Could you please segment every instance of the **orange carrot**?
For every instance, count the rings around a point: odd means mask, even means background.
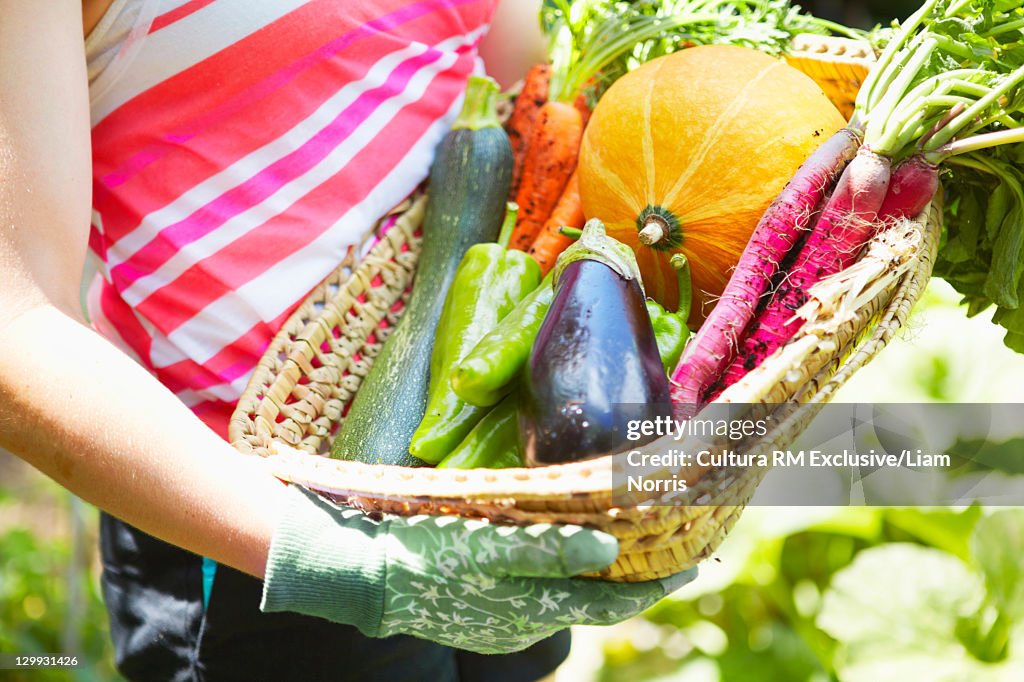
[[[515,200],[519,207],[517,222],[509,247],[524,250],[529,248],[554,209],[576,166],[582,135],[582,122],[580,112],[570,103],[548,101],[540,110],[531,135],[524,163],[521,182]]]
[[[520,93],[516,98],[514,108],[506,126],[513,152],[514,165],[510,197],[515,197],[520,183],[523,165],[531,132],[539,111],[547,101],[551,71],[550,64],[537,64],[530,69],[526,76]]]
[[[575,241],[558,231],[564,226],[582,228],[585,221],[579,194],[578,173],[574,170],[554,210],[530,248],[529,253],[540,265],[542,274],[546,274],[553,266],[559,254]]]

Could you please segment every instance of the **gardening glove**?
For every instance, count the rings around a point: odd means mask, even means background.
[[[568,578],[579,573],[603,569],[617,557],[617,541],[608,534],[575,526],[540,524],[528,527],[505,526],[447,516],[384,517],[380,522],[354,509],[336,506],[301,488],[292,486],[288,508],[274,535],[268,558],[261,609],[265,611],[293,611],[355,626],[370,638],[405,634],[480,653],[505,653],[521,650],[572,624],[613,624],[637,614],[696,577],[696,568],[661,580],[631,584]]]

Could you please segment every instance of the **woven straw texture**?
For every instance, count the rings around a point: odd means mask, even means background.
[[[814,79],[848,120],[852,114],[856,96],[875,58],[871,45],[864,42],[834,37],[826,37],[809,34],[802,34],[794,37],[790,52],[786,57],[787,62]]]
[[[652,506],[613,495],[613,480],[622,458],[609,456],[576,463],[532,469],[476,470],[442,470],[373,465],[329,459],[325,456],[344,412],[398,318],[411,287],[419,250],[419,234],[426,198],[416,194],[380,222],[390,225],[363,259],[357,259],[358,248],[299,307],[272,342],[240,400],[230,424],[229,440],[241,451],[258,455],[273,474],[369,512],[455,514],[518,524],[541,522],[578,523],[605,530],[619,538],[621,552],[615,564],[597,575],[610,580],[639,581],[665,576],[694,565],[711,554],[729,531],[766,471],[742,466],[675,471],[689,484],[682,505]],[[784,446],[793,440],[846,380],[880,351],[906,320],[930,276],[940,230],[941,207],[934,203],[921,217],[882,228],[854,267],[815,286],[801,315],[807,319],[796,338],[718,400],[746,404],[771,415],[775,428],[758,441],[745,444],[745,452]]]

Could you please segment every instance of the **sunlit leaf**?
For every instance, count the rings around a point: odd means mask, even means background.
[[[1017,508],[998,511],[980,520],[975,530],[973,541],[975,559],[984,574],[989,593],[993,601],[1003,614],[1015,622],[1024,620],[1024,509]]]
[[[835,665],[841,682],[904,682],[908,680],[927,680],[931,682],[967,682],[978,680],[998,682],[1024,679],[1024,648],[1012,644],[1024,644],[1024,634],[1019,627],[1010,648],[1011,657],[998,663],[987,663],[978,659],[958,637],[964,623],[977,616],[985,600],[984,581],[962,561],[944,552],[916,545],[897,543],[865,550],[845,569],[836,575],[825,595],[817,624],[840,643]]]

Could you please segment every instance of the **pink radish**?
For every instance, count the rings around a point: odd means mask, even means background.
[[[742,345],[726,371],[710,393],[709,398],[740,379],[793,336],[803,321],[793,318],[794,311],[806,303],[808,288],[819,280],[842,270],[855,262],[863,246],[872,235],[889,186],[891,166],[888,158],[862,148],[842,174],[828,203],[788,273],[769,303],[757,317]]]
[[[812,216],[827,191],[856,152],[860,139],[854,130],[847,128],[837,132],[806,160],[760,220],[721,298],[687,348],[686,353],[672,375],[673,402],[679,405],[695,405],[731,359],[740,338],[754,314],[758,302],[768,289],[783,259],[804,237],[810,225]]]
[[[886,197],[879,211],[879,219],[883,221],[893,218],[914,218],[922,212],[935,195],[939,182],[937,166],[928,162],[920,155],[914,155],[901,162],[893,171]]]

